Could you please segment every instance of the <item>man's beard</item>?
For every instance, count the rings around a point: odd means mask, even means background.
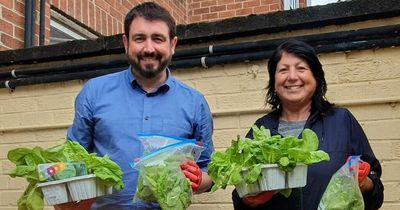
[[[151,79],[154,78],[164,70],[167,66],[171,60],[171,57],[167,58],[163,60],[161,55],[157,53],[145,54],[146,53],[141,53],[137,55],[137,59],[132,58],[128,54],[128,59],[133,68],[132,72],[133,71],[136,71],[139,75],[147,79]],[[144,68],[143,69],[140,63],[142,59],[152,59],[158,61],[158,67],[156,68],[154,64],[148,64],[144,66]]]

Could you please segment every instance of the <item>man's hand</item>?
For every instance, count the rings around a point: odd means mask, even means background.
[[[271,199],[276,192],[277,191],[264,191],[266,192],[262,192],[256,195],[251,196],[247,196],[243,198],[243,202],[252,207],[256,207],[257,206],[265,203]]]
[[[192,188],[193,191],[195,192],[199,190],[200,185],[202,181],[202,172],[200,168],[194,161],[190,160],[186,160],[180,165],[181,169],[186,177],[190,180]]]
[[[65,203],[57,205],[54,206],[54,209],[57,210],[89,210],[93,203],[94,203],[95,199],[96,198],[92,198],[92,199],[83,200],[78,202],[73,202]]]

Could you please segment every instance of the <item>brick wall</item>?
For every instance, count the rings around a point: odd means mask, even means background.
[[[146,0],[124,0],[120,1],[114,0],[50,0],[46,2],[45,17],[45,43],[49,43],[50,31],[50,8],[52,7],[64,13],[69,19],[82,24],[101,35],[107,36],[122,33],[123,31],[123,22],[125,14],[135,5]],[[0,50],[19,49],[24,47],[25,0],[0,0]],[[180,0],[159,0],[158,2],[167,8],[177,21],[177,23],[183,24],[187,23],[186,5],[184,1]],[[38,37],[39,31],[39,0],[36,0],[35,25],[35,37],[34,46],[39,46],[39,41]]]
[[[382,210],[389,210],[400,209],[400,178],[398,174],[400,167],[400,94],[397,87],[400,83],[400,47],[330,53],[319,55],[325,71],[328,85],[328,99],[336,104],[349,108],[361,124],[369,139],[375,153],[381,162],[383,169],[382,179],[385,187],[385,200]],[[76,95],[83,85],[83,81],[74,81],[18,87],[13,93],[4,88],[0,90],[0,210],[7,210],[16,209],[16,201],[26,187],[26,182],[22,179],[12,179],[6,174],[14,167],[6,158],[7,152],[11,149],[22,146],[29,147],[37,146],[48,147],[61,143],[64,139],[66,130],[72,121],[73,113],[73,103]],[[243,136],[255,120],[264,114],[263,106],[265,93],[264,89],[268,80],[266,60],[215,66],[209,69],[197,68],[173,71],[173,75],[202,92],[206,98],[214,115],[214,133],[213,137],[216,149],[222,149],[228,146],[233,138],[238,134]],[[194,203],[189,210],[233,210],[230,195],[232,188],[195,196]],[[311,34],[317,31],[321,33],[331,30],[331,27],[323,28],[266,35],[272,37],[287,37],[296,36],[300,33]],[[347,25],[345,30],[358,28],[360,24]],[[368,26],[373,27],[375,21],[368,21]],[[398,22],[400,18],[395,18],[391,22]]]
[[[123,23],[124,17],[133,6],[146,1],[144,0],[124,0],[120,1],[114,0],[97,0],[93,1],[89,0],[51,0],[51,5],[64,12],[75,20],[84,24],[103,35],[107,36],[117,34],[123,32]],[[186,4],[181,0],[159,0],[157,2],[167,8],[176,19],[178,23],[186,23],[187,18],[185,12]]]
[[[215,21],[232,17],[246,16],[252,14],[264,14],[269,12],[280,11],[284,8],[283,4],[283,0],[187,0],[188,8],[188,23],[200,22],[204,22]],[[306,0],[299,0],[299,7],[306,7]]]
[[[22,0],[1,0],[0,3],[0,50],[15,49],[23,48],[24,44],[23,40],[24,34],[24,4]]]
[[[51,7],[61,12],[74,21],[82,24],[101,35],[106,36],[123,33],[123,20],[126,13],[135,5],[147,1],[145,0],[47,0],[45,10],[45,44],[49,43],[50,31],[50,9]],[[282,0],[155,0],[168,9],[174,17],[178,24],[185,24],[206,21],[214,21],[237,16],[246,16],[252,14],[261,14],[284,9]],[[24,0],[0,0],[0,50],[19,49],[24,47],[24,8],[25,10]],[[40,0],[36,0],[35,25],[35,37],[34,46],[39,46],[39,4]],[[301,8],[305,6],[305,0],[299,0]]]
[[[282,0],[188,0],[188,21],[191,23],[195,22],[212,21],[223,19],[230,17],[245,16],[252,14],[260,14],[275,11],[282,10],[283,7]]]

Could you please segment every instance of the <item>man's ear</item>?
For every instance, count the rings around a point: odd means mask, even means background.
[[[126,55],[128,52],[129,39],[128,38],[124,33],[122,36],[122,39],[125,50]]]
[[[172,56],[175,52],[176,44],[177,44],[178,38],[176,35],[175,37],[171,39],[171,50]]]

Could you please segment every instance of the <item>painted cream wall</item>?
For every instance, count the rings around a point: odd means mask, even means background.
[[[325,70],[328,84],[328,99],[336,104],[349,108],[363,126],[373,148],[383,167],[383,174],[382,179],[385,186],[385,200],[382,210],[389,210],[400,209],[400,59],[400,47],[380,49],[331,53],[319,55]],[[11,178],[6,174],[14,167],[6,158],[8,150],[21,146],[28,147],[41,146],[46,148],[61,143],[64,138],[66,130],[72,121],[74,98],[83,85],[83,81],[76,81],[19,87],[11,93],[8,89],[0,89],[0,210],[7,210],[16,209],[16,202],[26,186],[25,180],[17,178]],[[214,116],[214,141],[217,149],[222,149],[229,145],[231,140],[238,134],[243,136],[255,120],[265,114],[264,103],[265,87],[268,80],[265,60],[251,62],[215,66],[209,69],[197,68],[173,71],[173,75],[202,92],[206,97]],[[194,204],[188,209],[193,210],[228,210],[233,209],[229,199],[232,188],[215,192],[194,196]],[[319,32],[325,30],[330,31],[332,26],[325,29],[316,29],[294,33],[287,33],[287,36]],[[388,23],[395,22],[400,23],[399,19],[391,19]],[[386,21],[380,21],[371,22],[379,25]],[[348,28],[352,26],[343,26]]]

